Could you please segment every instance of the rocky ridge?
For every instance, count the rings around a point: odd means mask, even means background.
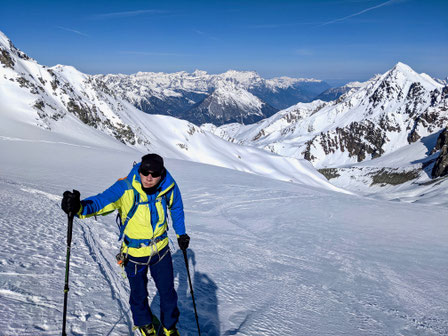
[[[223,126],[215,130],[215,134],[228,138],[233,138],[235,142],[256,146],[281,155],[308,159],[318,168],[340,166],[377,158],[439,131],[448,125],[448,87],[424,74],[418,74],[405,64],[399,63],[385,74],[376,76],[359,89],[347,92],[334,101],[328,102],[318,101],[307,104],[298,104],[280,112],[267,119],[252,125],[232,127],[232,134],[223,135],[228,126]]]
[[[125,115],[129,108],[128,103],[119,99],[105,86],[103,82],[91,76],[83,74],[72,67],[59,65],[52,67],[43,66],[16,48],[13,43],[0,31],[0,82],[4,80],[2,96],[4,100],[12,100],[31,106],[34,113],[34,123],[47,130],[51,130],[62,120],[71,116],[77,118],[80,122],[115,138],[126,145],[141,147],[147,147],[150,143],[146,135],[133,125],[131,119]],[[16,96],[19,91],[21,96]]]
[[[432,152],[434,153],[438,151],[440,152],[438,157],[434,164],[432,171],[432,177],[436,178],[448,175],[448,128],[445,128],[440,134],[437,140],[436,146],[434,148]]]

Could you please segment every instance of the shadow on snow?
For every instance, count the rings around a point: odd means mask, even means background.
[[[198,315],[200,328],[203,335],[215,336],[220,335],[220,326],[218,312],[217,285],[207,274],[197,271],[195,268],[196,263],[194,250],[188,248],[187,252],[190,270],[190,274],[192,278],[193,288]],[[190,334],[197,335],[197,329],[193,305],[188,281],[188,277],[183,254],[181,250],[177,250],[172,256],[173,260],[174,275],[178,280],[179,284],[177,290],[180,315],[178,327],[182,335]],[[160,306],[160,300],[158,292],[153,299],[150,306],[152,311],[159,316]]]

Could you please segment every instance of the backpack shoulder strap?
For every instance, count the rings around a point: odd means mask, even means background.
[[[128,190],[133,190],[134,197],[134,201],[132,206],[130,210],[128,211],[127,216],[124,222],[121,222],[121,225],[119,225],[120,231],[119,239],[117,240],[121,240],[123,237],[124,231],[130,219],[132,218],[136,211],[138,207],[140,199],[140,195],[137,190],[133,187],[128,178],[124,179],[128,187]]]

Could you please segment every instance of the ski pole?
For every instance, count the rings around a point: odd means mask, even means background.
[[[198,335],[201,336],[199,323],[197,311],[195,301],[193,290],[193,288],[190,275],[189,266],[186,249],[184,250],[182,250],[184,257],[186,267],[187,271],[190,289],[190,291],[192,298],[195,314],[196,321],[198,330]]]
[[[72,236],[72,232],[74,213],[73,215],[71,211],[68,215],[68,222],[67,241],[66,264],[65,282],[64,291],[64,300],[63,319],[62,336],[66,336],[66,321],[67,305],[69,286],[68,284],[69,280],[69,271],[70,253]]]

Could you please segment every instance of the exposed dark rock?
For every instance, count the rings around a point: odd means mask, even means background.
[[[98,128],[98,124],[101,120],[89,107],[82,104],[81,103],[79,104],[74,101],[71,97],[67,105],[67,110],[72,113],[74,114],[84,123],[95,128]]]
[[[434,153],[439,150],[442,149],[443,146],[448,145],[448,127],[441,132],[438,138],[435,146],[433,150],[433,154]]]
[[[257,135],[252,139],[252,141],[256,141],[257,140],[264,136],[265,136],[265,132],[264,129],[261,129]]]
[[[385,80],[383,80],[376,90],[373,93],[369,98],[369,102],[372,104],[373,108],[377,107],[380,104],[386,100],[391,99],[394,93],[395,91],[396,93],[396,88],[391,85],[389,81]]]
[[[304,157],[304,159],[309,161],[311,162],[315,160],[316,158],[315,156],[311,154],[311,146],[315,146],[313,144],[314,140],[318,137],[314,137],[314,138],[306,142],[306,150],[301,153]]]
[[[328,180],[332,180],[330,179],[336,178],[341,176],[337,168],[324,168],[322,169],[318,169],[318,171]]]
[[[42,100],[38,100],[34,105],[35,108],[40,110],[43,111],[43,107],[44,109],[45,104]]]
[[[349,157],[356,157],[358,162],[360,162],[366,159],[369,154],[373,159],[380,156],[385,152],[382,148],[387,139],[384,131],[373,123],[369,121],[362,122],[364,123],[353,122],[345,128],[338,128],[333,132],[321,133],[319,137],[321,146],[326,154],[334,153],[338,150],[343,152],[346,151],[349,153]],[[304,154],[306,160],[312,156]],[[307,144],[307,148],[311,148],[310,145]]]
[[[406,98],[409,100],[413,100],[415,97],[422,96],[425,92],[425,90],[423,86],[418,82],[413,82],[410,87]]]
[[[15,64],[8,51],[3,49],[1,49],[0,56],[0,63],[2,63],[5,68],[10,67],[8,68],[14,69],[14,66]]]
[[[440,150],[440,154],[435,163],[432,172],[432,177],[435,178],[447,175],[448,173],[448,128],[445,128],[445,130],[441,132],[438,138],[436,143],[435,150]]]
[[[383,185],[387,184],[392,185],[398,185],[407,182],[416,178],[419,176],[419,170],[404,171],[400,171],[397,169],[388,169],[384,168],[379,171],[371,174],[372,178],[372,182],[371,185],[379,184]]]
[[[415,129],[408,135],[407,141],[408,139],[408,143],[413,143],[419,140],[420,138],[421,140],[421,137]]]
[[[116,139],[125,144],[128,144],[135,145],[136,141],[135,140],[136,137],[134,132],[132,130],[129,125],[125,125],[120,123],[116,126],[114,126],[109,120],[105,120],[105,125],[110,129],[111,129],[113,134]]]
[[[431,91],[430,97],[431,101],[431,105],[430,106],[432,107],[436,105],[437,105],[440,100],[440,98],[442,94],[438,89]]]
[[[432,172],[432,177],[435,178],[447,175],[448,173],[448,146],[445,145],[440,151],[440,154],[434,165]]]
[[[22,88],[23,87],[30,88],[32,84],[31,83],[30,81],[23,77],[19,77],[15,80],[20,84],[18,85]]]
[[[42,77],[38,77],[38,79],[42,84],[43,85],[47,84],[46,83],[46,82]]]

